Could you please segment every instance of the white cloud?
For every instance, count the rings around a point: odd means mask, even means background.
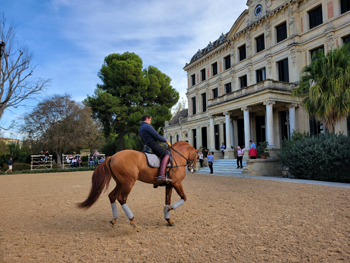
[[[211,41],[215,40],[223,33],[227,33],[238,17],[246,7],[245,1],[219,0],[215,1],[205,0],[186,1],[182,0],[175,1],[159,0],[104,0],[100,1],[88,0],[53,0],[48,3],[37,2],[33,0],[29,3],[23,0],[23,5],[15,4],[17,9],[13,16],[13,20],[20,25],[25,25],[25,32],[18,26],[18,32],[22,38],[26,38],[28,45],[35,50],[35,62],[40,65],[34,73],[41,77],[52,79],[52,84],[47,94],[60,94],[69,93],[79,102],[88,94],[92,95],[99,80],[97,74],[102,65],[104,58],[111,53],[135,52],[143,59],[144,67],[152,65],[157,67],[172,78],[172,86],[180,92],[180,96],[185,96],[187,88],[187,75],[182,69],[198,49],[203,48]],[[20,17],[21,13],[26,13],[26,17]],[[5,0],[10,8],[10,0]]]

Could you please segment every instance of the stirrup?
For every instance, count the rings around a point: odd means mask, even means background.
[[[156,179],[158,181],[166,181],[167,179],[164,175],[162,176],[157,176]]]

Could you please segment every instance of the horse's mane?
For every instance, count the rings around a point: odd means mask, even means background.
[[[188,144],[186,141],[179,141],[175,143],[172,145],[174,147],[183,145]]]

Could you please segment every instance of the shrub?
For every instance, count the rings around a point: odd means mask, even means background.
[[[306,133],[293,133],[292,139],[283,141],[279,156],[283,165],[289,168],[290,173],[296,178],[303,179],[340,182],[350,182],[350,137],[340,134],[327,133],[311,137]]]

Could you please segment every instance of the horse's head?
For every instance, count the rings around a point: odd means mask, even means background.
[[[174,144],[172,148],[181,156],[186,160],[186,165],[189,172],[194,173],[196,172],[196,167],[198,154],[196,154],[200,151],[202,151],[202,149],[199,149],[197,150],[187,143],[188,142],[181,141]]]
[[[189,159],[188,157],[187,165],[188,171],[192,173],[192,174],[196,172],[196,167],[198,155],[198,152],[202,151],[202,149],[199,149],[197,150],[192,147],[194,153],[193,155],[189,154]]]

